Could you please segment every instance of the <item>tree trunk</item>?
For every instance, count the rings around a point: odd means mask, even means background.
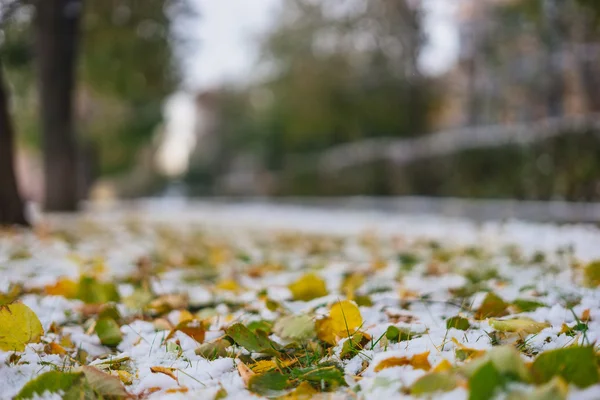
[[[3,74],[2,66],[0,61],[0,225],[29,225],[24,214],[24,204],[19,194],[14,167],[14,133],[9,112],[8,89],[5,84]]]
[[[37,2],[35,23],[38,58],[42,137],[44,156],[45,209],[51,211],[76,211],[78,203],[78,154],[73,119],[74,96],[78,40],[79,34],[79,23],[83,5],[82,0],[43,0]]]

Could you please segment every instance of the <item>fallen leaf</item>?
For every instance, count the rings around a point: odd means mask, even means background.
[[[538,322],[530,318],[523,317],[519,318],[516,318],[504,320],[500,320],[491,318],[488,321],[489,325],[493,328],[499,331],[504,332],[513,332],[523,334],[533,334],[537,333],[546,328],[552,326],[548,323],[542,322]]]
[[[290,285],[288,287],[291,292],[294,300],[307,301],[325,296],[328,294],[325,281],[320,277],[314,273],[310,273],[305,275]]]
[[[175,332],[179,331],[189,336],[195,340],[199,343],[201,343],[204,341],[206,329],[203,322],[195,319],[185,320],[173,328],[171,330],[165,340],[172,338],[175,334]]]
[[[251,377],[255,374],[251,369],[246,366],[243,362],[238,360],[237,367],[237,369],[246,387],[248,387],[249,382],[250,378]]]
[[[498,296],[492,292],[489,292],[486,296],[484,300],[479,308],[475,313],[474,318],[478,320],[482,320],[491,317],[500,317],[504,316],[508,314],[507,310],[508,304]]]
[[[451,391],[457,387],[457,378],[451,374],[440,372],[432,372],[421,377],[413,383],[410,389],[410,394],[417,396],[430,393]]]
[[[178,370],[175,368],[166,367],[160,366],[155,366],[150,368],[151,373],[158,373],[163,374],[171,378],[177,382],[179,384],[178,378],[174,373]]]
[[[0,306],[0,350],[7,351],[24,351],[26,343],[38,343],[44,332],[41,324],[36,314],[28,307],[21,303],[14,303]]]
[[[575,346],[571,347],[546,351],[542,353],[536,358],[531,367],[532,374],[537,383],[544,383],[550,381],[553,377],[558,376],[562,377],[567,383],[572,383],[581,388],[585,388],[594,384],[600,382],[600,377],[598,371],[596,354],[593,347],[589,346],[586,347]]]
[[[384,369],[398,366],[402,366],[409,365],[416,369],[421,369],[427,371],[431,370],[431,366],[428,360],[429,352],[427,352],[416,354],[410,358],[406,357],[393,357],[385,359],[378,363],[376,367],[374,368],[374,372],[378,372]]]
[[[336,335],[340,337],[347,337],[353,334],[363,323],[362,317],[358,308],[354,302],[347,300],[337,302],[331,306],[330,312],[331,324],[331,328]]]
[[[275,323],[273,327],[273,332],[278,336],[284,339],[293,340],[306,340],[315,336],[315,324],[312,318],[304,313],[300,315],[291,315],[280,318]]]
[[[96,323],[95,328],[95,332],[98,336],[102,345],[113,347],[117,346],[122,340],[122,336],[119,325],[111,318],[100,318]]]
[[[61,278],[54,283],[56,284],[45,286],[44,290],[45,294],[49,295],[53,295],[62,296],[69,299],[76,298],[77,296],[79,287],[77,282],[67,278]]]

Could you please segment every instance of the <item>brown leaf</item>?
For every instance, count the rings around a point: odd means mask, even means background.
[[[237,369],[246,387],[247,387],[251,377],[256,374],[248,367],[242,361],[238,360]]]

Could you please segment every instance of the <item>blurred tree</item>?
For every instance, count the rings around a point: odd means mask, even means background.
[[[77,62],[80,17],[83,11],[83,0],[42,0],[35,3],[35,24],[38,67],[40,115],[44,158],[45,209],[52,211],[73,211],[77,209],[79,197],[78,186],[78,155],[73,116],[74,111],[75,74]]]
[[[24,208],[24,204],[19,192],[14,166],[15,162],[14,151],[15,147],[14,132],[13,125],[10,112],[9,89],[4,77],[4,67],[2,62],[7,55],[10,60],[19,59],[19,51],[15,49],[10,49],[5,43],[1,43],[0,46],[0,225],[28,225],[28,221],[25,217]],[[13,0],[2,3],[0,9],[0,28],[5,28],[7,22],[21,5],[20,1]]]
[[[3,67],[0,58],[0,225],[13,224],[27,225],[27,220],[25,219],[23,202],[19,194],[14,167],[14,133],[10,116],[7,88],[4,79]]]

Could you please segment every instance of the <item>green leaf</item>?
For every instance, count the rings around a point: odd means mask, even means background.
[[[0,306],[0,350],[7,351],[23,351],[26,344],[39,342],[40,339],[44,332],[40,321],[35,313],[28,307],[21,303],[12,303],[12,304]]]
[[[531,382],[530,374],[518,351],[512,346],[506,345],[492,348],[484,355],[463,366],[463,372],[470,377],[474,374],[484,365],[491,362],[496,370],[504,379],[523,382]]]
[[[81,368],[85,376],[87,381],[96,394],[102,397],[120,398],[119,399],[130,397],[119,378],[108,374],[94,367],[86,366],[82,366]]]
[[[97,322],[95,327],[95,331],[99,338],[101,343],[106,346],[114,347],[118,345],[122,340],[122,336],[119,325],[111,318],[100,318]]]
[[[257,321],[253,321],[248,324],[247,327],[250,331],[255,332],[258,330],[261,330],[265,332],[270,332],[273,328],[273,323],[269,321],[264,320],[261,320]]]
[[[344,371],[338,366],[331,363],[325,363],[306,368],[296,369],[292,372],[292,376],[297,379],[310,382],[317,384],[326,384],[328,388],[333,388],[346,385],[344,378]]]
[[[276,344],[272,342],[264,331],[257,330],[256,334],[251,331],[241,323],[237,323],[226,329],[226,334],[233,339],[235,343],[251,352],[255,352],[271,354],[276,354],[278,353]]]
[[[404,328],[399,328],[392,325],[387,328],[386,333],[386,338],[391,342],[398,342],[410,340],[420,336],[420,334],[413,332],[408,329]]]
[[[498,387],[502,386],[504,383],[501,375],[492,362],[488,361],[475,371],[475,372],[469,379],[469,400],[488,400],[492,398]]]
[[[572,383],[581,388],[587,387],[599,382],[600,380],[594,348],[590,346],[586,347],[575,346],[573,347],[557,349],[544,352],[537,357],[531,368],[534,379],[537,383],[544,383],[549,381],[556,376],[560,376],[568,382]]]
[[[491,292],[486,295],[484,300],[479,308],[476,312],[474,316],[476,320],[482,320],[491,317],[499,317],[507,315],[507,310],[508,304],[502,299],[498,296],[492,292]]]
[[[438,392],[444,392],[452,390],[457,387],[457,380],[455,376],[447,373],[438,372],[434,372],[425,375],[415,381],[410,389],[410,393],[417,396],[423,394]]]
[[[248,383],[248,389],[253,392],[263,396],[274,396],[279,394],[288,387],[288,375],[286,375],[276,371],[272,371],[261,374],[255,374],[250,377]]]
[[[92,277],[86,276],[82,276],[79,283],[77,298],[89,304],[104,304],[110,302],[119,302],[119,295],[116,287],[113,283],[105,282],[101,282]]]
[[[25,385],[17,395],[15,398],[16,400],[25,399],[29,399],[37,396],[41,396],[46,392],[51,393],[66,392],[75,386],[79,385],[83,377],[82,373],[50,371],[40,375],[27,383]]]
[[[453,316],[455,317],[448,318],[446,321],[446,327],[447,329],[454,328],[456,329],[465,331],[470,328],[470,324],[468,319],[460,316]]]
[[[546,305],[540,302],[535,301],[531,300],[521,299],[517,299],[511,304],[515,307],[516,307],[519,312],[527,312],[534,311],[538,308],[542,307],[546,307]]]
[[[303,314],[301,315],[292,315],[280,318],[273,327],[273,332],[281,338],[291,340],[305,340],[316,337],[315,324],[311,316]]]

